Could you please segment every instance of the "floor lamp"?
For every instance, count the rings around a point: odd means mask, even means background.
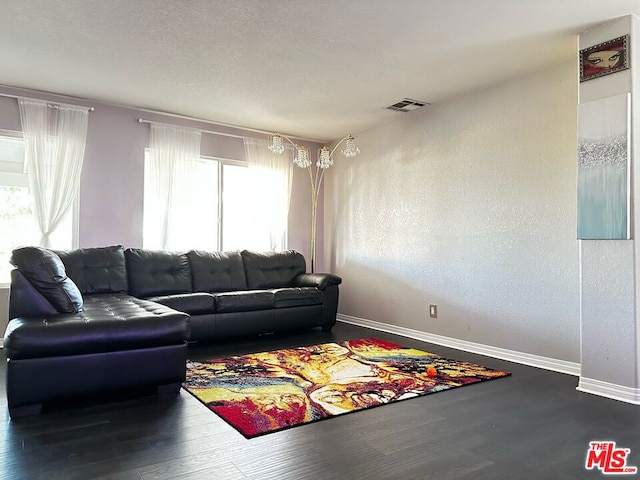
[[[334,164],[333,155],[340,145],[344,143],[344,148],[340,151],[345,157],[350,158],[358,155],[360,151],[356,144],[355,139],[351,134],[344,137],[331,149],[325,146],[318,150],[318,159],[315,165],[315,169],[313,163],[310,159],[309,150],[306,146],[298,145],[288,136],[278,133],[271,134],[271,143],[268,147],[271,152],[278,154],[283,153],[285,149],[284,142],[285,140],[292,144],[295,150],[295,154],[293,162],[297,167],[308,170],[311,186],[311,272],[315,272],[316,262],[316,223],[318,198],[325,171]]]

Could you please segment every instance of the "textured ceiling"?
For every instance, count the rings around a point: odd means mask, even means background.
[[[406,96],[433,103],[576,56],[577,34],[607,20],[630,13],[640,15],[640,0],[159,0],[2,0],[0,22],[0,84],[39,90],[176,113],[234,125],[284,132],[311,139],[329,140],[360,131],[404,114],[384,109]]]

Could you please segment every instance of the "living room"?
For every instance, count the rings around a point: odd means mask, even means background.
[[[242,136],[267,140],[269,130],[300,136],[312,152],[350,132],[356,136],[361,155],[348,159],[337,154],[335,164],[327,171],[319,208],[316,268],[342,277],[337,326],[351,332],[354,325],[567,374],[573,391],[582,377],[599,381],[600,393],[612,386],[611,398],[639,399],[637,316],[633,308],[635,264],[622,275],[610,275],[627,262],[635,242],[626,240],[621,256],[614,250],[597,258],[593,252],[582,252],[576,236],[576,156],[578,132],[575,109],[596,83],[617,81],[625,72],[579,84],[577,54],[592,41],[586,32],[616,17],[640,13],[636,3],[620,1],[585,9],[580,2],[566,2],[588,17],[548,29],[551,41],[527,44],[527,36],[484,43],[481,37],[497,25],[477,26],[478,42],[469,59],[462,45],[453,45],[445,57],[425,57],[421,78],[403,81],[406,58],[384,56],[382,68],[392,84],[413,90],[396,89],[395,96],[383,95],[353,115],[367,118],[354,132],[346,131],[351,125],[336,111],[332,132],[314,133],[313,122],[296,130],[300,116],[321,109],[315,98],[303,103],[305,112],[273,112],[270,125],[251,121],[252,111],[234,113],[245,121],[211,116],[152,104],[152,96],[131,102],[109,99],[108,83],[70,92],[60,80],[40,83],[28,65],[0,77],[0,131],[21,132],[17,95],[91,107],[77,213],[78,247],[117,245],[143,247],[144,150],[149,144],[149,125],[139,119],[202,129],[201,155],[241,162],[245,159]],[[310,256],[310,187],[306,171],[294,169],[288,225],[288,247]],[[517,73],[490,74],[478,68],[480,51],[506,62],[530,56],[532,66]],[[469,80],[453,95],[445,95],[448,75],[461,74],[445,67],[456,62],[469,62]],[[406,96],[432,103],[407,114],[384,108]],[[347,9],[355,18],[377,19],[377,28],[385,23],[379,17],[382,3]],[[631,36],[638,29],[638,17],[628,17],[602,33],[609,40],[630,25]],[[404,34],[387,25],[399,44],[418,39],[418,25]],[[160,77],[139,64],[130,73],[139,73],[152,89]],[[409,2],[393,18],[426,11],[415,2]],[[531,14],[545,18],[554,2],[545,2]],[[365,82],[347,85],[355,103]],[[15,47],[12,56],[28,62],[29,54]],[[631,91],[636,89],[638,76],[631,62]],[[6,313],[8,289],[4,288],[0,305]],[[589,276],[591,267],[604,268],[602,276]],[[437,305],[437,318],[429,317],[429,305]],[[354,49],[367,47],[346,35]],[[455,28],[462,30],[472,22],[467,17]],[[598,330],[604,311],[608,317],[602,331]],[[519,6],[506,10],[516,18]],[[501,63],[491,59],[492,72]],[[2,330],[8,320],[6,314],[0,321]],[[450,42],[460,33],[453,27]],[[169,44],[166,57],[176,53]],[[192,85],[194,97],[201,85]],[[437,11],[442,5],[427,2]],[[590,318],[587,309],[598,307]],[[338,15],[341,7],[330,4]],[[611,280],[605,289],[602,279]]]

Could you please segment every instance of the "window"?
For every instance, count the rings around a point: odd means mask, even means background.
[[[254,225],[245,219],[253,217],[250,213],[251,205],[247,200],[246,191],[249,180],[249,170],[246,165],[222,164],[222,168],[224,184],[222,191],[222,218],[224,227],[222,231],[222,250],[239,250],[255,247],[247,243],[247,239],[251,237]],[[265,245],[254,248],[266,250],[270,247]]]
[[[250,205],[247,201],[247,186],[249,182],[249,170],[244,162],[206,157],[202,157],[191,166],[195,171],[183,176],[178,170],[173,185],[173,198],[169,212],[171,224],[168,248],[172,250],[182,250],[199,249],[208,251],[231,250],[260,247],[248,242],[252,237],[252,230],[256,227],[247,221]],[[162,227],[161,209],[156,199],[152,198],[149,189],[145,187],[144,209],[143,244],[145,248],[156,248]],[[145,149],[145,162],[144,177],[145,185],[149,185],[153,178],[150,172],[149,149]]]
[[[13,249],[28,245],[38,245],[41,237],[34,213],[33,197],[30,191],[28,178],[24,164],[24,142],[20,134],[4,132],[0,136],[0,233],[0,283],[9,283],[12,266],[9,262]],[[64,221],[51,237],[51,247],[57,249],[68,249],[73,247],[73,215],[68,214]]]

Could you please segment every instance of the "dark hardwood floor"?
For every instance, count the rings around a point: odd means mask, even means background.
[[[373,336],[447,356],[511,371],[513,376],[384,406],[247,440],[184,390],[177,397],[117,396],[52,406],[39,416],[10,421],[2,388],[3,422],[0,433],[0,479],[170,479],[370,479],[493,479],[571,479],[606,478],[599,470],[587,471],[584,467],[589,440],[615,440],[618,446],[631,448],[627,465],[640,466],[640,407],[575,391],[577,378],[340,323],[328,334],[316,329],[296,334],[263,337],[191,347],[190,358],[195,359]],[[1,366],[0,379],[4,384],[5,366]]]

